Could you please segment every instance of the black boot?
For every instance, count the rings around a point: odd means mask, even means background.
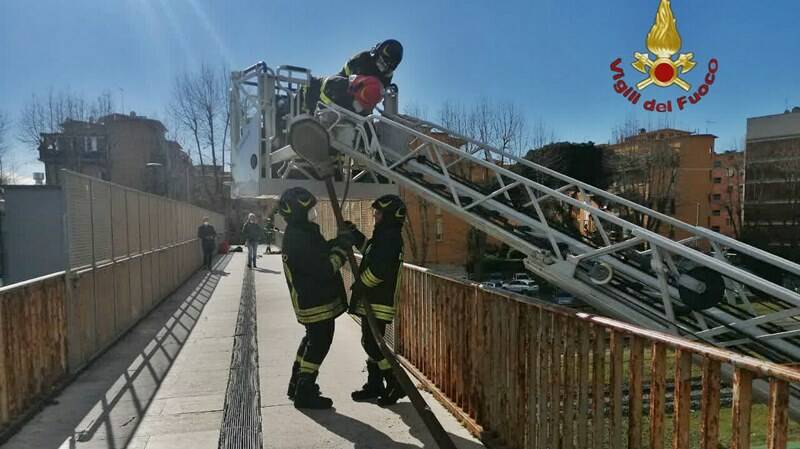
[[[378,405],[383,406],[387,406],[395,404],[400,399],[406,396],[405,392],[402,388],[391,370],[386,370],[382,372],[383,376],[386,381],[386,386],[383,393],[377,401]]]
[[[294,407],[300,409],[328,409],[332,407],[333,403],[331,399],[321,396],[314,384],[318,373],[299,373],[294,400]]]
[[[379,398],[384,392],[383,378],[380,370],[376,362],[372,361],[367,361],[368,378],[367,383],[363,385],[361,390],[353,392],[351,395],[352,399],[357,402],[372,401]]]
[[[287,396],[290,400],[294,400],[297,383],[299,372],[299,366],[300,366],[298,362],[294,362],[287,392]],[[315,383],[314,388],[318,395],[320,393],[320,389],[319,385]]]
[[[294,400],[295,394],[299,372],[300,365],[299,362],[294,362],[292,366],[292,370],[290,379],[287,391],[287,395],[290,400]]]

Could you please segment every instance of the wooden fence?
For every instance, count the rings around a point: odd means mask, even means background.
[[[37,399],[48,394],[51,388],[67,376],[66,337],[66,301],[64,276],[62,272],[6,287],[0,288],[0,428],[29,408]]]
[[[408,264],[403,271],[402,290],[394,337],[395,350],[472,431],[499,446],[518,449],[625,448],[755,448],[786,449],[788,440],[800,441],[800,428],[788,416],[789,391],[797,388],[800,378],[798,371],[657,332],[649,331],[616,321],[543,304],[533,304],[515,296],[483,290],[476,285],[439,276]],[[755,405],[752,394],[755,380],[768,384],[768,404]],[[724,372],[734,373],[730,385],[722,380]],[[731,398],[721,402],[723,394]]]

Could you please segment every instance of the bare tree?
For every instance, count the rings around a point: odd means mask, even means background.
[[[424,120],[428,120],[428,109],[426,106],[416,102],[410,102],[405,105],[402,112],[406,115],[412,116]]]
[[[516,104],[509,102],[497,105],[493,116],[494,136],[496,140],[495,146],[502,151],[517,156],[521,156],[524,151],[526,151],[529,143],[529,137],[526,131],[526,123],[525,118],[520,109]]]
[[[110,90],[105,90],[96,98],[95,103],[91,106],[90,113],[90,118],[96,120],[97,120],[114,112],[114,107],[113,96]]]
[[[6,180],[5,165],[4,167],[5,158],[9,148],[7,137],[10,130],[10,119],[4,112],[0,111],[0,184],[5,184]]]
[[[612,132],[612,142],[617,143],[622,143],[628,138],[639,134],[643,127],[635,115],[628,115],[624,121],[613,127]]]
[[[30,99],[23,107],[20,115],[18,140],[35,151],[43,141],[42,134],[59,132],[62,124],[68,120],[85,121],[93,121],[113,112],[113,97],[109,91],[102,92],[93,102],[87,101],[85,97],[67,90],[58,92],[51,88],[45,95],[32,94]]]
[[[608,157],[607,163],[612,175],[611,184],[614,191],[623,197],[657,211],[670,215],[674,214],[676,206],[676,187],[679,164],[679,152],[666,140],[647,139],[614,150]],[[633,210],[627,209],[619,213],[626,215],[636,223],[649,229],[658,232],[661,222],[657,220],[648,220],[648,217]]]
[[[527,135],[526,142],[531,149],[539,149],[547,145],[555,142],[556,140],[555,132],[547,127],[543,120],[540,118],[530,126],[526,128]]]
[[[200,163],[202,176],[206,177],[206,169],[210,164],[212,171],[213,191],[206,183],[202,183],[212,202],[216,203],[222,199],[222,176],[226,162],[225,152],[228,143],[230,108],[227,95],[229,84],[226,70],[214,70],[211,66],[203,64],[197,72],[185,72],[177,76],[174,81],[171,101],[168,108],[168,113],[173,121],[179,125],[179,133],[184,135],[181,141],[191,142],[192,152]]]

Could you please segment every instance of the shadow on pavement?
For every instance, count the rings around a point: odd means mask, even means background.
[[[386,408],[396,413],[409,428],[412,436],[426,443],[427,448],[429,442],[435,448],[433,440],[427,428],[413,406],[407,399],[392,406]],[[485,449],[485,445],[449,433],[451,439],[459,449]],[[433,398],[427,399],[431,401],[436,401]]]
[[[399,416],[408,427],[411,435],[418,440],[422,442],[422,446],[395,441],[389,436],[368,424],[339,413],[334,409],[321,411],[305,410],[299,410],[304,414],[331,432],[350,442],[354,443],[354,449],[371,449],[375,448],[400,449],[417,449],[421,447],[436,447],[432,437],[410,402],[402,402],[387,408]],[[458,449],[486,449],[483,445],[449,433],[450,437]]]
[[[67,426],[75,430],[68,432],[52,429],[46,432],[33,431],[28,434],[25,426],[6,443],[10,446],[43,449],[79,448],[88,442],[92,448],[123,449],[127,446],[164,379],[189,336],[222,276],[229,275],[224,269],[231,259],[230,255],[219,257],[212,271],[199,271],[152,311],[119,341],[84,370],[52,403],[61,408],[57,421],[59,429]],[[125,403],[122,411],[115,416],[115,409]],[[26,425],[35,425],[39,414]],[[79,400],[71,391],[72,387],[77,389]],[[45,408],[39,415],[46,414],[50,408]]]
[[[372,449],[376,448],[399,449],[418,449],[418,446],[395,441],[389,436],[368,424],[339,413],[334,408],[329,410],[316,411],[312,410],[299,410],[304,414],[332,433],[354,444],[353,449]]]

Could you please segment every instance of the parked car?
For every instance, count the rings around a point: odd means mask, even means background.
[[[535,293],[539,291],[539,286],[534,281],[530,280],[517,279],[506,282],[502,286],[502,288],[516,293],[525,294],[530,294]]]
[[[553,294],[552,301],[554,304],[564,306],[577,306],[583,303],[571,293],[564,290],[558,290]]]
[[[529,274],[530,273],[523,272],[519,273],[515,273],[512,279],[515,280],[528,280],[533,281],[533,280]]]
[[[490,288],[499,289],[503,288],[503,284],[502,281],[493,280],[489,280],[480,284],[481,289],[482,288]]]

